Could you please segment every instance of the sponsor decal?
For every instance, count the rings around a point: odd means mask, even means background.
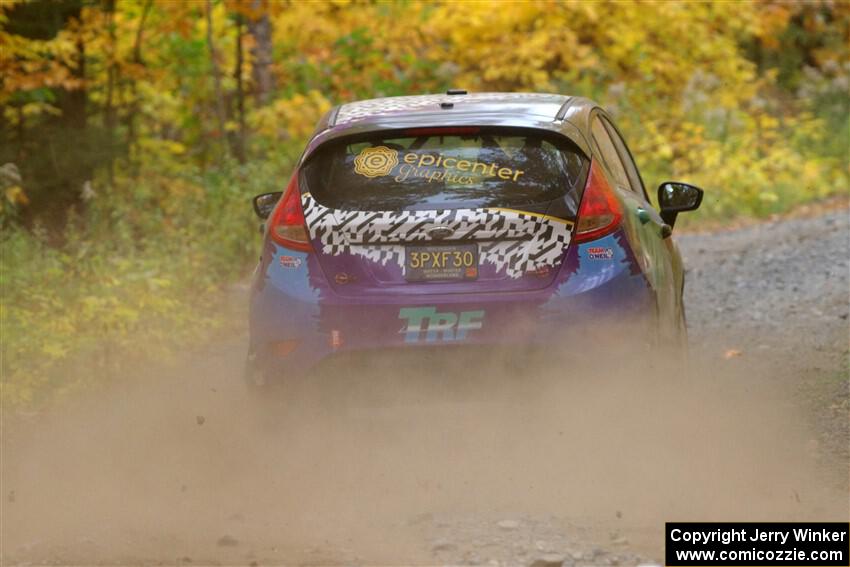
[[[388,175],[398,163],[398,153],[396,150],[383,146],[364,148],[355,159],[355,172],[361,175],[371,178]]]
[[[292,269],[300,267],[302,259],[297,257],[286,255],[281,255],[279,260],[282,267]]]
[[[587,247],[587,255],[589,259],[598,260],[608,260],[613,259],[614,255],[613,250],[607,247]]]
[[[405,335],[405,343],[432,342],[444,342],[461,341],[465,339],[470,331],[482,328],[485,311],[481,310],[458,312],[438,312],[436,307],[415,307],[399,309],[399,318],[407,323],[398,333]]]
[[[332,255],[353,254],[384,265],[391,262],[405,268],[406,247],[396,242],[428,239],[427,228],[437,225],[451,229],[453,243],[476,242],[479,247],[479,263],[494,265],[497,270],[504,270],[510,278],[516,278],[545,266],[555,269],[559,265],[570,240],[572,223],[554,220],[534,214],[500,209],[460,209],[433,211],[345,211],[327,208],[319,203],[308,193],[303,193],[302,203],[311,239],[319,241],[323,253]],[[518,243],[517,239],[533,234],[531,239]],[[474,272],[468,272],[467,277],[478,277]]]
[[[394,181],[403,182],[411,178],[425,178],[429,183],[434,181],[467,185],[476,183],[486,177],[517,181],[526,171],[504,166],[497,163],[474,161],[451,156],[445,156],[439,152],[426,153],[406,152],[400,156],[398,151],[384,146],[364,148],[355,159],[355,173],[371,178],[388,175],[395,171]]]

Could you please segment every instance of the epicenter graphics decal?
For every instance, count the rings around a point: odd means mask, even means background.
[[[398,163],[398,154],[396,150],[383,146],[372,147],[364,148],[355,159],[355,172],[366,177],[372,178],[389,174]]]

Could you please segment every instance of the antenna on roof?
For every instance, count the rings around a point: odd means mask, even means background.
[[[468,94],[467,90],[463,89],[448,89],[446,92],[447,95],[464,95]]]

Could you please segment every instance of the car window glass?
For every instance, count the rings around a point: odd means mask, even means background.
[[[371,133],[330,143],[320,148],[304,167],[305,187],[323,205],[338,209],[380,211],[422,210],[495,207],[527,209],[532,206],[544,210],[554,201],[579,202],[570,196],[580,192],[585,159],[580,151],[568,140],[542,132],[494,128],[476,128],[465,134],[437,128],[401,132]]]
[[[628,150],[624,140],[620,136],[617,131],[607,119],[602,119],[609,134],[615,145],[622,164],[624,165],[630,186],[633,191],[644,196],[644,188],[636,166]]]
[[[615,178],[616,184],[626,188],[631,188],[626,171],[613,142],[610,137],[606,129],[598,117],[594,117],[592,124],[592,133],[601,153],[602,158],[608,166]]]

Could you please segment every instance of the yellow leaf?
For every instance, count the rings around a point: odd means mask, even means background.
[[[61,345],[54,343],[48,343],[42,346],[42,352],[51,358],[61,358],[65,356],[68,352],[67,348]]]
[[[29,204],[29,200],[27,196],[23,190],[20,186],[15,185],[6,189],[5,194],[6,198],[10,203],[24,205],[24,206]]]

